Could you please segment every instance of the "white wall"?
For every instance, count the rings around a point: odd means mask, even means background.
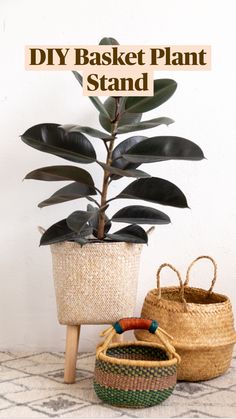
[[[156,111],[144,116],[150,118],[157,115],[172,117],[177,122],[168,128],[162,127],[150,131],[150,135],[171,134],[185,137],[197,142],[203,149],[207,159],[201,162],[168,162],[142,167],[154,175],[163,177],[177,184],[186,194],[191,210],[164,208],[173,220],[171,225],[158,227],[143,252],[142,258],[137,308],[139,314],[144,296],[149,289],[155,287],[155,271],[159,264],[166,261],[173,263],[183,272],[192,259],[201,254],[210,254],[218,261],[219,273],[216,290],[228,294],[236,306],[236,261],[235,257],[236,239],[235,229],[236,221],[235,155],[236,151],[235,82],[235,14],[236,10],[235,1],[217,2],[213,0],[150,0],[144,3],[138,0],[120,1],[111,0],[87,1],[70,0],[60,1],[0,0],[0,43],[1,51],[0,82],[1,160],[0,169],[1,197],[0,238],[1,242],[0,261],[1,280],[0,307],[0,349],[22,350],[64,350],[65,328],[57,324],[51,268],[50,251],[48,247],[39,248],[38,224],[46,227],[67,215],[80,205],[85,209],[86,201],[67,203],[39,210],[37,204],[55,190],[55,184],[22,180],[25,174],[38,167],[63,163],[62,159],[30,149],[20,141],[19,135],[32,125],[42,122],[77,123],[99,127],[96,112],[88,99],[82,96],[81,90],[70,72],[28,72],[24,70],[24,45],[29,44],[96,44],[104,36],[114,36],[122,44],[211,44],[213,51],[213,67],[211,72],[162,72],[156,77],[173,77],[178,83],[178,89],[173,98]],[[80,350],[94,350],[100,327],[88,326],[82,330]],[[211,269],[203,263],[194,271],[193,282],[203,287],[208,287]],[[100,183],[101,175],[100,169],[91,166],[94,178]],[[126,181],[120,181],[113,185],[113,190],[119,190]],[[163,274],[163,285],[170,282],[167,274]],[[114,204],[113,210],[128,201]],[[175,282],[175,277],[171,275],[171,283]]]

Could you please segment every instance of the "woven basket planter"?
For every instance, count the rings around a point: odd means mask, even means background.
[[[116,406],[141,408],[155,405],[160,403],[170,396],[174,389],[176,383],[177,373],[177,364],[180,359],[174,348],[167,339],[165,332],[161,329],[157,329],[158,325],[155,321],[142,319],[122,319],[104,332],[108,335],[104,342],[98,346],[96,353],[96,358],[94,378],[94,388],[97,396],[105,402]],[[146,328],[149,332],[158,336],[162,343],[162,345],[155,343],[140,342],[110,343],[116,333],[122,333],[126,330],[130,330],[136,328]]]
[[[72,242],[63,242],[51,245],[53,272],[57,306],[58,319],[60,324],[68,325],[89,324],[101,324],[112,323],[119,318],[126,316],[132,316],[136,301],[136,297],[139,269],[139,264],[142,245],[138,244],[123,243],[94,243],[81,247],[78,243]]]
[[[207,380],[220,375],[227,371],[230,366],[234,344],[236,341],[236,334],[234,328],[234,323],[231,303],[227,296],[212,292],[216,280],[217,268],[213,259],[207,256],[199,256],[190,266],[187,272],[187,277],[185,283],[182,282],[179,272],[172,266],[168,264],[161,265],[157,274],[157,288],[150,291],[147,295],[144,302],[142,310],[142,317],[146,317],[153,318],[159,322],[161,327],[168,331],[174,338],[173,344],[181,357],[181,363],[178,368],[178,380],[194,381]],[[208,291],[198,288],[188,287],[190,269],[196,261],[203,258],[209,259],[213,262],[214,268],[214,275],[210,289]],[[174,270],[179,277],[180,287],[168,287],[160,288],[160,272],[166,265]],[[155,341],[155,338],[143,331],[136,331],[136,337],[141,340]]]

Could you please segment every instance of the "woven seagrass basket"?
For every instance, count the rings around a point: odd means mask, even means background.
[[[98,397],[108,404],[125,407],[132,407],[139,408],[152,406],[160,403],[170,396],[174,389],[176,383],[177,371],[177,363],[180,362],[180,357],[175,351],[174,347],[170,344],[166,336],[170,336],[166,334],[164,330],[160,329],[156,321],[144,319],[130,318],[128,319],[121,319],[103,333],[103,335],[108,335],[103,343],[97,347],[94,380],[94,388]],[[116,333],[120,334],[127,330],[135,329],[144,328],[159,337],[162,344],[142,342],[111,343],[112,340]]]
[[[133,315],[135,305],[139,270],[139,264],[142,245],[122,242],[120,243],[95,243],[86,245],[82,247],[78,243],[72,242],[63,242],[51,245],[53,272],[55,290],[56,296],[58,320],[60,324],[68,325],[89,324],[105,324],[115,322],[117,318]]]
[[[157,288],[150,291],[147,295],[144,302],[141,316],[152,318],[158,321],[162,327],[172,335],[174,339],[173,344],[181,357],[181,363],[178,368],[178,380],[194,381],[207,380],[220,375],[227,371],[230,366],[232,357],[233,347],[236,341],[236,334],[234,328],[234,323],[231,303],[227,296],[212,292],[217,276],[217,266],[214,260],[208,256],[200,256],[192,262],[188,269],[185,283],[182,282],[179,272],[172,265],[166,264],[161,265],[157,273]],[[210,289],[207,291],[203,289],[188,287],[190,271],[195,262],[206,257],[213,263],[214,269],[214,275]],[[179,287],[168,287],[160,288],[160,272],[166,266],[172,269],[177,274],[180,285]],[[135,334],[138,339],[148,341],[155,341],[155,337],[150,336],[146,331],[137,331]]]

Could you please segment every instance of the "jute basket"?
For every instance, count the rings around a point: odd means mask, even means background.
[[[118,318],[126,316],[132,316],[135,307],[139,268],[139,264],[142,245],[138,244],[132,244],[123,242],[119,243],[94,243],[81,247],[78,243],[72,242],[63,242],[51,245],[53,272],[54,281],[57,305],[58,319],[60,324],[68,325],[89,324],[100,324],[113,323]]]
[[[165,331],[159,328],[157,322],[145,319],[130,318],[120,320],[102,334],[107,336],[104,342],[97,347],[94,380],[94,388],[98,397],[107,403],[118,406],[139,408],[152,406],[160,403],[170,396],[174,389],[176,383],[177,373],[177,364],[181,359],[166,337]],[[156,343],[138,342],[110,343],[116,334],[120,334],[127,330],[135,329],[144,328],[150,333],[154,334],[159,337],[162,345]]]
[[[157,273],[157,288],[150,291],[147,295],[144,302],[141,317],[152,318],[158,321],[162,327],[170,333],[174,338],[173,344],[177,350],[181,357],[181,363],[178,368],[178,380],[196,381],[203,380],[207,380],[220,375],[227,371],[230,366],[234,344],[236,341],[236,334],[234,328],[234,323],[231,303],[227,296],[212,292],[217,276],[217,266],[214,260],[208,256],[200,256],[192,262],[188,269],[185,283],[182,282],[179,272],[171,265],[167,264],[161,265]],[[198,288],[188,287],[190,271],[195,262],[206,257],[213,263],[214,269],[214,273],[211,286],[208,291]],[[160,276],[161,270],[165,267],[169,267],[178,275],[180,287],[160,287]],[[139,340],[155,341],[155,338],[143,331],[137,331],[136,336]]]

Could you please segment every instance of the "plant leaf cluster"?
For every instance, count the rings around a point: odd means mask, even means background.
[[[154,136],[132,135],[119,142],[119,134],[127,134],[173,123],[174,121],[167,117],[159,117],[152,119],[143,118],[143,114],[157,108],[171,98],[178,86],[173,79],[156,79],[154,83],[154,95],[146,97],[110,97],[103,102],[97,97],[89,97],[99,114],[100,130],[91,127],[71,124],[65,125],[53,123],[41,123],[28,128],[21,137],[22,141],[28,145],[40,151],[54,155],[73,163],[73,165],[59,165],[39,168],[27,174],[25,179],[32,179],[44,181],[70,182],[38,204],[40,208],[82,198],[86,198],[89,202],[86,211],[76,210],[65,219],[58,221],[46,230],[41,239],[40,244],[46,245],[64,241],[74,241],[83,245],[88,243],[105,242],[116,242],[147,243],[148,237],[142,225],[159,225],[171,223],[168,215],[149,205],[131,205],[125,206],[109,217],[106,212],[112,201],[120,199],[141,200],[151,203],[187,209],[188,205],[184,193],[174,184],[164,179],[152,176],[139,168],[142,164],[163,162],[169,160],[189,160],[196,161],[205,158],[201,149],[196,143],[184,138],[175,136]],[[100,191],[88,170],[80,166],[95,163],[103,170],[103,185]],[[124,177],[133,178],[129,184],[115,197],[109,197],[109,185]],[[104,161],[97,159],[96,146],[98,140],[104,142]],[[100,45],[118,45],[117,41],[112,38],[104,38],[100,41]],[[112,233],[110,231],[112,224],[117,222],[127,224],[127,226]],[[82,87],[83,83],[82,76],[74,70],[73,75]]]

